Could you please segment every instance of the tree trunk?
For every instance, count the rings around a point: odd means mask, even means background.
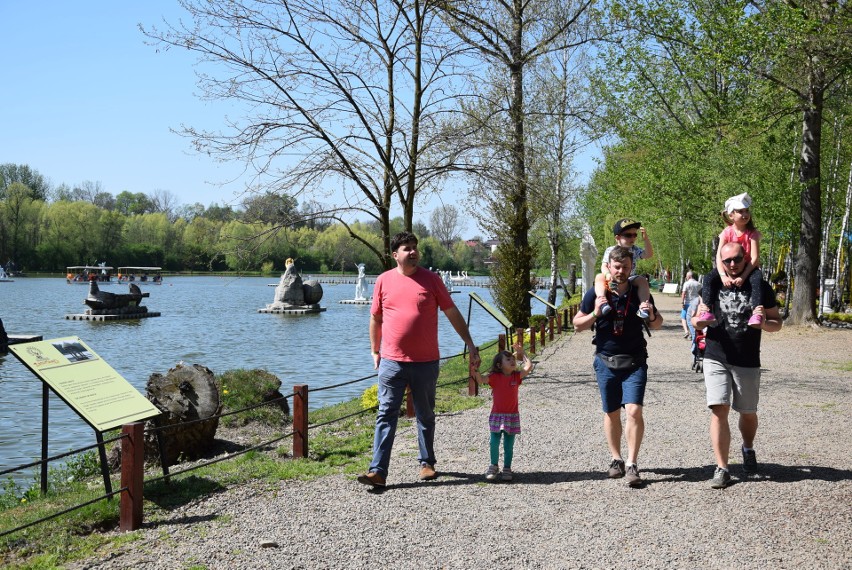
[[[818,265],[821,234],[821,211],[820,152],[823,103],[823,95],[822,82],[817,78],[811,78],[810,105],[804,110],[802,138],[802,150],[800,166],[800,182],[803,186],[800,201],[802,213],[799,243],[796,259],[796,278],[789,318],[790,324],[808,324],[816,322],[816,292],[818,284]]]
[[[163,454],[166,465],[174,465],[181,456],[192,459],[200,457],[213,442],[218,424],[218,417],[209,420],[181,425],[176,425],[218,415],[221,411],[220,391],[213,373],[207,368],[197,364],[190,366],[178,364],[164,376],[158,373],[152,374],[146,387],[146,395],[163,413],[160,426],[176,426],[162,430]],[[156,443],[152,436],[146,443],[146,455],[153,453],[156,458]]]

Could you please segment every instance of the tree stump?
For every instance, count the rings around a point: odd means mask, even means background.
[[[177,463],[179,458],[196,459],[209,449],[213,442],[219,421],[218,417],[203,421],[198,421],[184,425],[177,425],[217,416],[222,410],[219,387],[212,372],[208,368],[197,364],[190,366],[178,364],[164,376],[157,373],[151,375],[146,386],[146,396],[163,414],[160,419],[160,433],[163,445],[163,460],[167,466]],[[158,457],[157,443],[154,434],[146,435],[146,456],[150,453],[152,457]]]

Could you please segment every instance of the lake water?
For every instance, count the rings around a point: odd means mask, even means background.
[[[77,335],[142,393],[151,373],[163,374],[180,362],[205,365],[217,374],[236,368],[264,368],[282,380],[281,393],[289,394],[294,384],[306,384],[313,389],[375,374],[372,364],[368,334],[369,306],[342,304],[338,301],[354,298],[354,284],[323,284],[324,295],[320,304],[328,311],[309,315],[281,315],[256,313],[273,301],[275,278],[198,276],[194,277],[166,277],[164,285],[140,285],[151,295],[142,303],[163,316],[130,321],[95,322],[65,320],[65,314],[86,312],[83,302],[89,289],[84,285],[68,285],[64,278],[22,278],[0,284],[0,315],[8,333],[42,335],[44,340]],[[0,470],[37,460],[40,456],[41,426],[41,382],[11,354],[0,355]],[[55,395],[50,396],[49,454],[53,455],[94,443],[93,431]],[[473,339],[480,345],[496,338],[504,329],[475,302],[469,319]],[[344,387],[309,394],[311,409],[343,401],[359,395],[375,381],[375,377]],[[440,317],[439,341],[442,357],[460,353],[464,346],[445,317]],[[491,303],[490,289],[477,287],[457,287],[453,298],[466,319],[472,291]],[[126,285],[107,285],[104,290],[126,293]],[[544,313],[543,305],[534,299],[533,313]]]

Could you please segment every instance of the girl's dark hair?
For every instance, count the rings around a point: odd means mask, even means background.
[[[489,373],[502,373],[502,368],[501,363],[503,358],[507,356],[513,358],[515,357],[509,350],[504,350],[499,352],[495,355],[493,359],[491,368]]]

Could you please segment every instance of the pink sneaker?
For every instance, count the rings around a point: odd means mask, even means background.
[[[704,326],[712,325],[716,323],[716,318],[712,313],[708,312],[704,312],[699,315],[698,321],[706,324]],[[704,327],[699,327],[702,328]]]
[[[748,321],[748,325],[753,328],[760,329],[763,323],[763,316],[758,314],[753,314]]]

